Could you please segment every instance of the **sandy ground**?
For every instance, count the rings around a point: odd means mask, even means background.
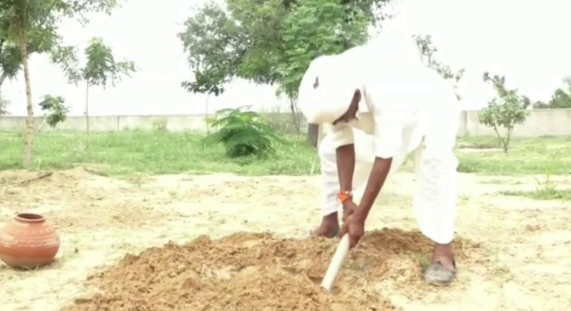
[[[157,176],[128,182],[100,176],[78,169],[56,172],[50,177],[23,185],[10,184],[38,174],[19,171],[0,172],[0,223],[9,221],[15,212],[32,211],[41,213],[55,225],[61,236],[62,243],[57,262],[51,267],[35,271],[19,272],[0,264],[0,298],[3,311],[59,310],[74,303],[77,298],[88,298],[96,292],[96,286],[86,281],[87,277],[95,274],[110,286],[109,278],[119,278],[118,266],[104,273],[99,273],[120,262],[128,252],[136,254],[150,247],[161,246],[168,242],[187,243],[204,234],[218,238],[241,232],[274,232],[278,237],[305,238],[309,229],[319,222],[319,177],[285,177],[279,176],[250,178],[227,175],[195,176],[179,175]],[[371,235],[362,247],[372,249],[369,254],[360,255],[358,251],[352,255],[349,265],[363,259],[361,268],[346,267],[340,284],[367,287],[368,300],[388,306],[377,310],[390,310],[389,303],[406,311],[427,310],[571,310],[571,202],[534,200],[497,195],[497,191],[533,189],[537,184],[533,177],[485,177],[462,174],[457,227],[460,272],[454,285],[447,289],[430,288],[419,280],[417,268],[427,248],[409,249],[418,244],[415,219],[412,212],[410,190],[413,184],[413,174],[399,173],[384,192],[368,221],[368,230],[390,228]],[[292,270],[299,269],[299,262],[290,260],[294,254],[319,262],[320,267],[325,267],[336,241],[279,241],[268,236],[237,234],[220,244],[200,238],[194,246],[178,249],[205,261],[215,261],[222,257],[212,255],[214,250],[229,255],[243,256],[244,263],[251,259],[247,249],[254,246],[243,241],[270,239],[257,248],[257,258],[287,256]],[[163,249],[153,249],[138,257],[129,256],[118,265],[126,269],[140,265],[155,253],[167,254],[180,246],[171,245]],[[571,186],[568,180],[552,177],[562,188]],[[289,254],[267,253],[266,249],[291,250]],[[228,251],[230,245],[248,246],[241,251]],[[384,271],[374,270],[376,260],[384,267]],[[326,252],[314,253],[322,244]],[[76,306],[74,310],[96,310]],[[191,310],[219,310],[196,307]],[[137,279],[132,272],[129,279]]]

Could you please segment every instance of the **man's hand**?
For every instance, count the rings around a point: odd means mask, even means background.
[[[351,248],[355,247],[364,234],[364,224],[371,208],[385,181],[391,166],[392,158],[388,159],[376,158],[363,196],[358,207],[354,207],[354,202],[350,205],[345,202],[344,209],[346,204],[348,212],[343,214],[343,218],[344,222],[340,232],[342,237],[345,234],[349,234]]]
[[[357,209],[358,208],[356,204],[350,199],[341,204],[343,205],[343,214],[342,221],[345,222],[348,217],[354,213]]]
[[[344,220],[340,235],[341,237],[346,234],[349,234],[350,248],[352,248],[356,246],[361,238],[364,236],[364,230],[365,218],[361,217],[360,213],[355,210],[350,214],[346,218],[344,214]]]

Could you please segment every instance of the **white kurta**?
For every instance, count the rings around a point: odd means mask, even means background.
[[[456,173],[458,162],[453,152],[459,123],[459,106],[452,87],[435,72],[418,63],[400,62],[393,60],[389,63],[382,61],[364,67],[361,59],[372,56],[361,49],[359,57],[347,57],[348,53],[337,58],[339,68],[356,68],[365,73],[358,79],[346,79],[349,84],[359,89],[364,96],[359,108],[358,121],[334,125],[320,147],[324,193],[323,215],[338,211],[340,207],[336,197],[339,192],[339,185],[335,155],[335,150],[340,146],[355,143],[357,164],[353,184],[356,188],[364,186],[375,158],[393,158],[390,176],[396,172],[411,151],[417,151],[418,168],[413,203],[420,229],[428,237],[437,243],[445,244],[452,241],[454,234],[454,224],[456,209],[457,178]],[[332,87],[339,88],[333,84],[320,83],[321,92],[325,93]],[[355,77],[349,73],[347,77]]]

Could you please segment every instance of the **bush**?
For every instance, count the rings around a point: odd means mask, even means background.
[[[524,96],[520,96],[516,89],[507,89],[505,85],[505,77],[501,77],[496,75],[492,77],[486,72],[483,76],[484,82],[491,83],[498,96],[490,101],[487,107],[481,110],[479,114],[479,119],[480,123],[489,127],[493,128],[497,136],[500,145],[503,149],[505,153],[508,153],[508,149],[514,127],[519,124],[523,124],[529,114],[526,108],[530,105],[530,101]],[[500,132],[502,127],[505,132],[502,136]]]
[[[275,153],[275,145],[278,143],[283,143],[283,141],[261,116],[257,112],[249,111],[244,107],[235,109],[224,109],[217,112],[215,118],[209,118],[205,121],[216,131],[206,137],[206,141],[210,143],[223,144],[227,156],[233,158],[249,156],[262,157]]]
[[[50,127],[55,128],[57,124],[65,121],[69,112],[69,107],[64,105],[65,101],[62,96],[57,96],[45,95],[42,100],[42,101],[38,103],[42,111],[46,112],[45,121]]]

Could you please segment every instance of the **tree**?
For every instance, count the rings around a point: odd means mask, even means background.
[[[38,4],[32,1],[24,1],[13,0],[4,2],[1,12],[6,21],[11,21],[3,30],[4,34],[16,34],[22,64],[24,71],[24,77],[26,85],[27,107],[26,132],[26,147],[24,157],[24,167],[31,167],[32,157],[33,135],[34,128],[33,109],[31,86],[29,75],[27,43],[27,31],[34,28],[33,23],[40,19],[41,14],[38,9],[45,6],[42,4]]]
[[[7,107],[10,103],[9,101],[1,97],[1,93],[0,96],[0,116],[7,115],[9,114]]]
[[[555,90],[549,102],[547,103],[542,102],[538,101],[532,106],[536,109],[566,109],[571,108],[571,76],[567,76],[563,78],[564,88],[559,88]]]
[[[34,54],[49,53],[53,62],[65,67],[69,61],[73,59],[73,48],[62,44],[61,37],[56,34],[53,29],[47,28],[41,25],[27,32],[26,36],[28,56]],[[15,79],[22,68],[22,62],[21,51],[17,39],[13,38],[13,34],[10,31],[10,24],[11,20],[4,15],[0,15],[0,99],[1,95],[2,85],[9,79]]]
[[[225,8],[212,0],[196,10],[197,13],[185,21],[185,29],[179,36],[188,55],[189,66],[194,73],[194,80],[182,82],[183,87],[192,93],[205,93],[218,95],[224,92],[224,85],[236,77],[260,84],[277,85],[279,94],[289,97],[292,113],[296,116],[296,91],[301,79],[311,60],[317,56],[330,53],[339,53],[365,41],[369,24],[377,25],[388,16],[380,12],[390,0],[227,0]]]
[[[526,106],[530,104],[529,100],[526,101],[524,96],[520,96],[517,89],[507,89],[505,85],[505,76],[500,77],[496,75],[492,77],[486,72],[483,76],[483,80],[492,85],[498,96],[492,99],[488,104],[488,106],[482,110],[479,115],[480,123],[493,128],[497,136],[500,145],[503,149],[505,153],[508,153],[508,149],[512,133],[515,125],[524,123],[529,113]],[[502,127],[504,130],[503,136],[500,132]]]
[[[340,1],[320,0],[306,0],[298,3],[284,21],[285,25],[282,38],[284,50],[284,56],[277,69],[279,76],[278,81],[279,85],[278,92],[283,93],[290,99],[290,107],[295,123],[298,113],[297,106],[295,105],[298,94],[298,89],[303,76],[313,59],[323,54],[339,54],[352,47],[365,43],[368,37],[366,30],[370,22],[358,7],[345,7]],[[317,147],[318,139],[318,125],[310,124],[308,129],[307,144]],[[353,17],[348,21],[346,16]]]
[[[84,13],[96,11],[103,11],[109,13],[112,8],[116,5],[116,0],[53,0],[49,1],[33,0],[1,0],[0,7],[1,21],[3,22],[1,30],[3,38],[8,38],[10,42],[17,42],[19,49],[26,87],[27,107],[26,132],[26,146],[24,154],[24,166],[28,168],[31,166],[32,160],[33,137],[34,131],[34,119],[32,93],[28,60],[29,54],[28,48],[29,38],[33,37],[38,31],[45,31],[44,34],[51,34],[47,38],[56,38],[58,31],[57,25],[61,18],[75,16],[79,17],[81,21],[86,21]],[[40,38],[46,38],[46,36],[40,36]]]
[[[9,43],[6,31],[0,30],[0,109],[5,109],[5,104],[4,99],[2,95],[2,86],[5,81],[10,78],[14,78],[19,70],[21,61],[20,50],[18,46],[13,44]],[[2,20],[0,20],[0,25],[5,25]],[[7,26],[0,26],[0,27],[4,28]]]
[[[65,73],[70,81],[75,83],[84,82],[86,91],[85,96],[86,140],[86,147],[89,148],[90,127],[89,116],[89,90],[91,86],[101,86],[105,89],[110,81],[113,87],[122,80],[123,75],[130,77],[130,74],[136,71],[135,63],[131,61],[116,61],[111,48],[105,44],[101,38],[96,37],[91,39],[90,43],[84,52],[87,61],[84,67],[80,69],[78,65],[67,68]]]
[[[46,112],[45,113],[44,119],[41,125],[39,126],[38,131],[42,129],[44,124],[48,124],[50,127],[55,128],[57,124],[58,124],[66,120],[69,109],[68,107],[64,105],[65,101],[62,96],[57,96],[45,95],[39,105],[42,111]]]
[[[433,44],[431,35],[415,35],[413,37],[419,50],[419,52],[421,59],[428,67],[433,69],[439,73],[445,80],[451,80],[458,100],[461,100],[461,97],[458,93],[458,83],[462,78],[465,72],[463,68],[457,71],[453,71],[451,67],[440,62],[435,56],[438,50]]]
[[[215,2],[207,2],[195,16],[185,22],[185,32],[177,34],[183,44],[184,50],[190,53],[188,59],[190,66],[194,71],[194,81],[185,81],[181,82],[181,86],[189,92],[194,94],[199,93],[208,95],[205,105],[205,119],[208,131],[210,124],[207,119],[208,111],[208,104],[211,95],[218,96],[224,92],[225,85],[230,79],[232,75],[228,74],[232,67],[227,63],[230,59],[230,51],[218,51],[219,48],[229,46],[231,40],[239,35],[237,29],[233,23],[227,19],[225,12]],[[215,51],[219,54],[218,63],[208,58],[211,56],[210,51]],[[203,40],[197,40],[193,34],[197,35]]]

